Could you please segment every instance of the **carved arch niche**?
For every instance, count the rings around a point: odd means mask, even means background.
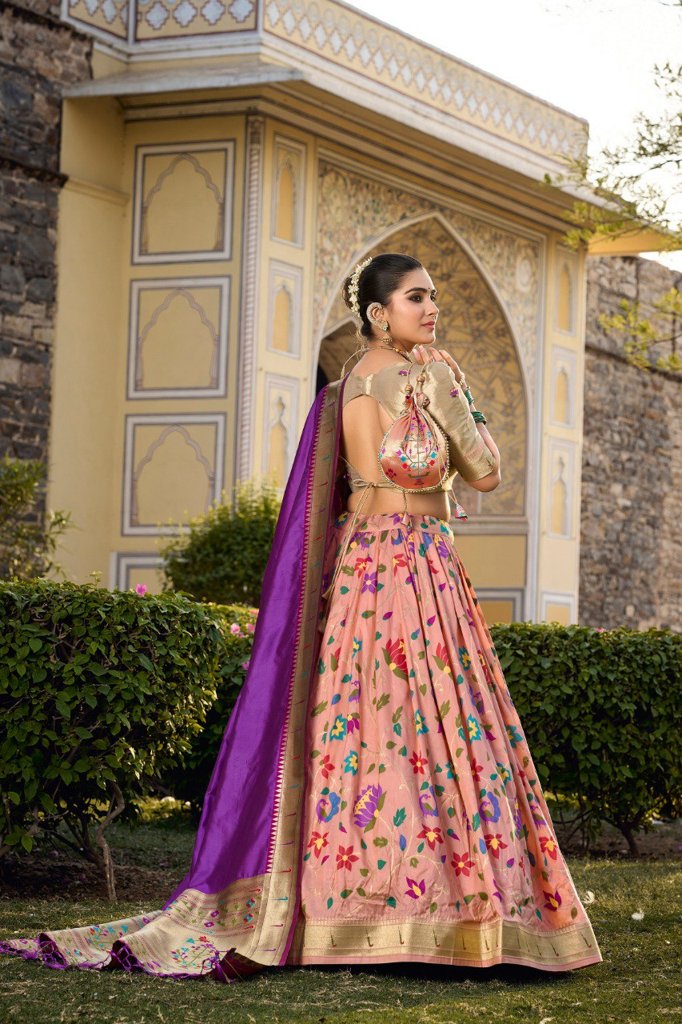
[[[517,350],[506,318],[494,293],[474,263],[439,217],[428,218],[392,232],[379,243],[357,257],[352,266],[369,256],[388,251],[410,253],[424,265],[438,290],[439,315],[436,347],[448,349],[465,373],[478,407],[484,411],[504,459],[503,482],[493,492],[481,493],[470,487],[458,475],[454,489],[467,511],[487,517],[517,518],[526,514],[526,483],[528,416],[525,387]],[[360,344],[355,336],[356,324],[344,303],[339,287],[323,329],[319,360],[318,383],[338,379],[343,363]],[[346,372],[352,369],[359,356],[347,363]]]

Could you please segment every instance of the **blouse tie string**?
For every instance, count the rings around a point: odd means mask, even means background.
[[[332,579],[329,585],[322,595],[322,600],[327,599],[332,592],[342,564],[344,560],[353,536],[354,527],[365,499],[371,488],[385,486],[384,482],[365,481],[361,497],[350,521],[341,551],[337,559]],[[389,485],[402,491],[404,503],[404,513],[408,515],[407,502],[407,491],[403,488],[399,488],[393,484]]]

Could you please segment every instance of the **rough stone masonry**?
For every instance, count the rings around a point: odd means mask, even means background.
[[[62,86],[91,76],[90,60],[92,40],[59,20],[60,3],[48,0],[4,1],[0,8],[0,456],[6,452],[17,458],[46,458],[50,409],[50,387],[56,278],[55,255],[58,194],[65,178],[59,171]]]
[[[642,316],[651,316],[653,302],[672,287],[680,287],[682,275],[652,260],[629,257],[590,257],[587,262],[588,271],[581,508],[579,623],[608,629],[623,625],[642,630],[656,625],[682,632],[682,419],[680,415],[682,373],[640,369],[625,362],[622,339],[599,326],[598,315],[620,313],[619,299],[639,300]],[[651,358],[666,354],[682,342],[682,325],[651,317],[662,335],[668,333],[671,340],[657,344]]]

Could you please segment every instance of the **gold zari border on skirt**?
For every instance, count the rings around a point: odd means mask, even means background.
[[[520,923],[501,919],[477,924],[441,921],[430,923],[410,920],[390,923],[364,922],[346,923],[338,921],[319,923],[298,919],[287,964],[303,964],[337,962],[391,961],[417,959],[430,962],[460,965],[489,966],[503,962],[522,964],[553,970],[559,970],[601,962],[602,957],[590,922],[547,934],[532,931]]]

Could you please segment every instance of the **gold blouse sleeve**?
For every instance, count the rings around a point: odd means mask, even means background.
[[[496,460],[479,433],[469,407],[469,403],[450,366],[442,360],[433,360],[426,365],[427,371],[423,389],[429,400],[427,408],[447,435],[449,440],[451,466],[457,470],[465,481],[475,481],[488,475],[496,469]]]

